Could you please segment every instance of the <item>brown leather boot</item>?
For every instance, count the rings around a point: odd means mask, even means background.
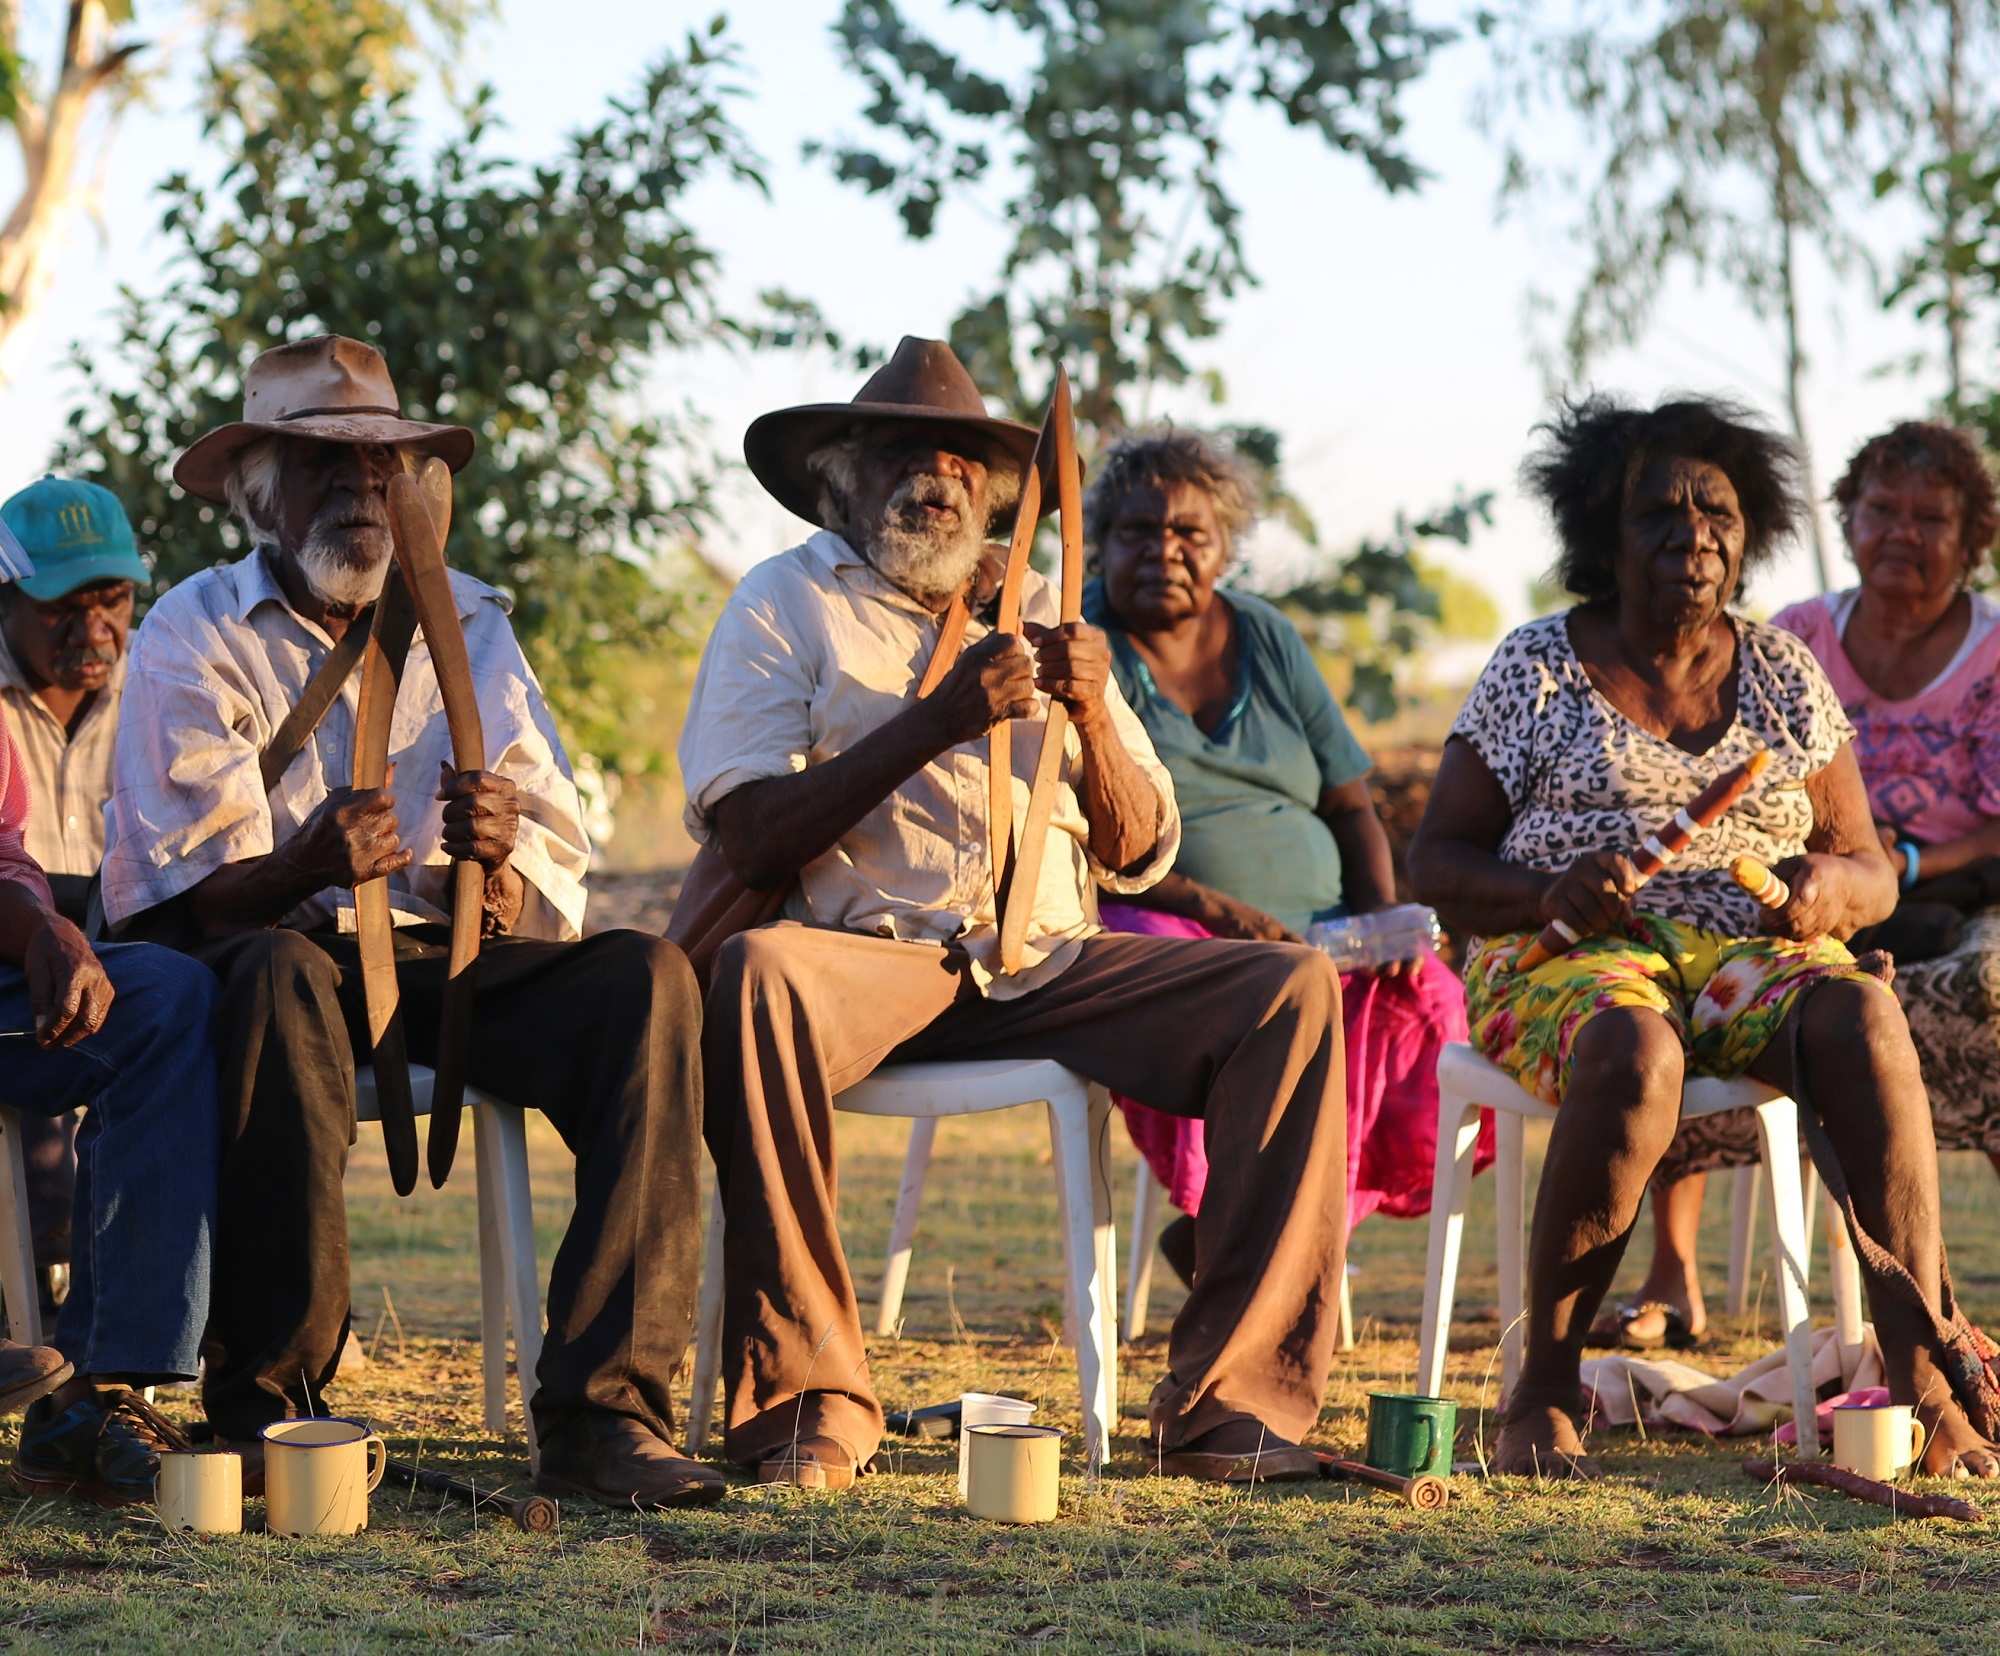
[[[0,1338],[0,1416],[13,1414],[58,1388],[72,1376],[73,1366],[59,1351],[47,1346],[28,1346]]]
[[[679,1456],[645,1424],[629,1417],[593,1410],[569,1416],[556,1423],[543,1437],[535,1486],[543,1492],[560,1496],[584,1496],[610,1506],[650,1510],[713,1504],[722,1498],[727,1487],[721,1474],[709,1466]]]

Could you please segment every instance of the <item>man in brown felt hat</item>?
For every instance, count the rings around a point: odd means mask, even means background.
[[[469,1064],[470,1083],[502,1101],[544,1110],[576,1156],[576,1210],[550,1276],[547,1340],[531,1387],[543,1488],[644,1507],[711,1502],[723,1493],[719,1473],[672,1454],[669,1387],[691,1326],[698,1272],[699,995],[684,956],[663,940],[626,930],[580,938],[589,850],[574,782],[550,713],[494,587],[450,573],[492,769],[457,770],[430,651],[412,648],[397,692],[387,787],[352,789],[357,699],[352,678],[266,791],[261,754],[337,645],[368,623],[393,555],[387,484],[420,452],[462,467],[474,448],[469,430],[404,419],[381,353],[357,340],[322,337],[266,351],[246,373],[243,421],[211,431],[182,455],[174,475],[189,492],[230,505],[252,545],[249,555],[179,582],[153,608],[133,639],[101,888],[110,921],[181,942],[220,978],[223,1162],[203,1400],[219,1435],[254,1446],[265,1424],[320,1408],[349,1322],[349,1278],[342,1177],[353,1132],[355,1054],[368,1052],[352,888],[378,876],[389,880],[404,1028],[413,1059],[434,1062],[451,914],[451,861],[474,860],[486,869]]]
[[[853,402],[791,409],[759,418],[744,440],[749,466],[770,493],[821,531],[746,575],[709,639],[679,750],[691,825],[753,889],[794,886],[781,921],[736,935],[717,954],[706,999],[707,1136],[722,1176],[727,1221],[724,1326],[728,1456],[770,1480],[843,1488],[872,1458],[883,1428],[834,1215],[832,1097],[886,1061],[1050,1058],[1157,1108],[1207,1119],[1212,1173],[1197,1232],[1199,1268],[1151,1405],[1154,1451],[1162,1470],[1234,1481],[1315,1475],[1316,1459],[1296,1445],[1315,1423],[1331,1358],[1344,1239],[1345,1109],[1337,978],[1325,956],[1304,947],[1105,934],[1096,926],[1093,890],[1142,891],[1168,872],[1180,835],[1171,780],[1113,682],[1105,637],[1082,623],[1059,624],[1054,589],[1030,576],[1023,639],[970,623],[965,649],[928,699],[912,696],[954,597],[975,580],[988,531],[1008,518],[1036,440],[1030,428],[990,418],[972,380],[945,344],[908,338]],[[1061,700],[1073,722],[1037,889],[1020,970],[1001,970],[988,839],[987,733],[1001,719],[1045,720],[1043,696]],[[1039,742],[1013,743],[1016,833],[1026,808]]]

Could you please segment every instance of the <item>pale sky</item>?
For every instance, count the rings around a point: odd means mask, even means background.
[[[1445,50],[1405,100],[1408,147],[1436,177],[1419,193],[1388,199],[1359,164],[1270,119],[1247,120],[1230,137],[1249,259],[1264,284],[1235,302],[1222,337],[1198,355],[1228,382],[1226,406],[1161,405],[1180,418],[1259,421],[1285,432],[1294,485],[1335,547],[1386,531],[1398,510],[1423,511],[1462,488],[1500,492],[1497,525],[1452,559],[1519,619],[1527,583],[1550,557],[1544,522],[1512,485],[1529,430],[1546,406],[1524,335],[1523,298],[1533,285],[1563,293],[1576,259],[1547,225],[1495,224],[1496,152],[1469,120],[1487,61],[1470,40]],[[711,188],[693,200],[694,222],[720,254],[727,293],[739,301],[770,285],[809,294],[848,337],[889,344],[902,332],[934,334],[996,268],[1003,236],[988,203],[949,207],[931,243],[907,244],[889,207],[838,185],[798,153],[806,137],[864,136],[857,87],[839,71],[827,32],[839,0],[754,0],[728,8],[749,60],[739,121],[770,164],[772,200]],[[0,431],[14,460],[0,492],[36,476],[76,387],[61,364],[72,340],[103,337],[118,283],[156,286],[162,254],[151,187],[169,171],[206,167],[183,77],[162,86],[155,110],[130,116],[102,174],[101,233],[80,221],[61,262],[57,292],[9,353]],[[717,9],[680,0],[504,0],[501,19],[478,33],[459,73],[493,80],[513,155],[535,160],[633,84],[639,64]],[[1823,487],[1870,432],[1928,406],[1939,386],[1880,371],[1926,341],[1900,318],[1884,318],[1862,283],[1839,287],[1817,266],[1808,270],[1813,435]],[[1593,383],[1644,398],[1682,388],[1731,392],[1777,417],[1781,367],[1774,335],[1726,288],[1678,286],[1643,346],[1604,364]],[[751,416],[787,402],[850,397],[857,376],[812,355],[747,358],[714,352],[662,364],[656,394],[695,405],[731,457]],[[799,525],[742,479],[715,548],[719,561],[742,568],[799,538]],[[1803,550],[1761,581],[1751,602],[1768,609],[1813,587]],[[913,17],[938,19],[960,41],[992,26],[936,0],[907,0]],[[167,0],[141,0],[141,18],[178,12]],[[1270,536],[1261,555],[1284,555]]]

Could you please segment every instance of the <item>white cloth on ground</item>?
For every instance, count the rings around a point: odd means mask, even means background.
[[[1675,1426],[1719,1437],[1763,1434],[1791,1418],[1793,1393],[1786,1352],[1781,1346],[1730,1377],[1718,1378],[1675,1359],[1620,1355],[1585,1360],[1580,1367],[1593,1425],[1630,1426],[1642,1418],[1648,1427]],[[1872,1324],[1864,1324],[1861,1344],[1844,1352],[1833,1328],[1814,1329],[1812,1336],[1812,1375],[1816,1394],[1836,1382],[1841,1392],[1884,1384],[1882,1361]]]

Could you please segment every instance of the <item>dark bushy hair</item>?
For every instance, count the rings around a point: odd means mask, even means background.
[[[1916,474],[1929,476],[1956,489],[1961,503],[1960,540],[1969,572],[2000,538],[2000,511],[1992,476],[1975,439],[1962,430],[1938,422],[1906,421],[1868,440],[1855,454],[1832,491],[1844,524],[1870,477],[1887,474]]]
[[[1523,486],[1549,508],[1560,546],[1551,574],[1571,593],[1588,601],[1611,597],[1616,591],[1615,566],[1625,494],[1642,464],[1655,457],[1712,463],[1730,478],[1745,517],[1744,574],[1767,561],[1802,522],[1805,511],[1797,452],[1787,439],[1762,424],[1747,408],[1720,398],[1681,396],[1646,411],[1599,394],[1578,401],[1564,400],[1555,417],[1535,429],[1543,439],[1521,468]]]
[[[1127,494],[1143,486],[1164,488],[1183,483],[1198,488],[1209,497],[1230,549],[1255,520],[1258,503],[1258,486],[1252,471],[1224,440],[1184,428],[1162,427],[1121,437],[1105,454],[1083,500],[1084,535],[1094,559],[1101,549],[1115,512]]]

